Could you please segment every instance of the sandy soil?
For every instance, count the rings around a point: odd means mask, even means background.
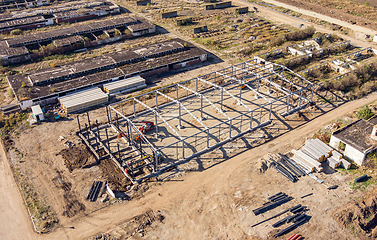
[[[20,233],[22,233],[22,238],[26,239],[30,239],[36,236],[26,208],[12,174],[9,163],[7,158],[2,143],[0,149],[0,175],[1,179],[0,192],[0,202],[1,200],[0,209],[1,222],[0,227],[0,238],[3,239],[15,240],[20,239]]]
[[[54,185],[53,179],[57,177],[57,170],[63,175],[66,181],[74,185],[69,191],[77,201],[85,205],[85,210],[70,218],[66,217],[60,219],[59,228],[50,234],[38,235],[34,233],[28,215],[6,164],[1,161],[0,174],[0,182],[7,183],[1,186],[7,194],[0,197],[0,222],[7,222],[0,227],[1,239],[86,239],[100,232],[110,232],[118,236],[125,234],[124,230],[128,221],[151,210],[156,211],[160,210],[165,219],[154,223],[153,228],[145,236],[150,239],[200,239],[204,238],[237,239],[247,238],[251,235],[265,237],[271,230],[271,225],[262,225],[255,230],[248,227],[262,218],[254,218],[250,210],[265,201],[267,196],[283,189],[293,196],[298,198],[308,192],[313,191],[320,196],[326,196],[316,201],[310,198],[302,201],[312,209],[310,213],[313,217],[309,225],[298,230],[310,237],[316,235],[313,239],[321,239],[330,236],[334,239],[344,239],[342,230],[331,218],[328,208],[318,207],[332,204],[338,206],[347,199],[348,189],[343,186],[338,194],[340,199],[336,198],[323,187],[307,177],[294,186],[275,171],[271,169],[261,176],[254,172],[253,164],[266,153],[277,151],[284,152],[300,146],[308,136],[315,132],[319,127],[356,108],[377,99],[377,94],[373,94],[365,98],[345,104],[326,114],[325,113],[334,106],[322,106],[323,115],[302,126],[298,126],[300,121],[292,120],[272,126],[270,130],[284,129],[278,138],[266,141],[266,143],[233,157],[220,158],[207,168],[191,168],[190,174],[184,174],[189,171],[182,171],[183,178],[175,178],[170,181],[149,183],[151,187],[136,200],[128,202],[102,204],[98,203],[90,204],[85,201],[86,194],[90,186],[86,179],[103,179],[103,172],[97,166],[69,171],[64,164],[63,158],[56,155],[63,147],[56,138],[60,135],[68,136],[77,127],[73,118],[58,124],[51,122],[28,131],[17,140],[17,144],[27,157],[38,161],[30,161],[22,164],[39,169],[34,172],[30,171],[28,176],[38,183],[36,187],[38,191],[56,204],[54,208],[58,215],[62,215],[66,206],[64,189]],[[200,74],[224,67],[227,63],[223,62],[216,65],[210,65],[206,67],[171,77],[166,81],[156,84],[164,84],[194,77]],[[297,20],[273,11],[264,10],[259,14],[285,23],[298,24]],[[337,182],[341,184],[344,180],[340,174],[319,175],[330,183]],[[39,153],[27,154],[33,148],[39,149]],[[96,109],[93,113],[100,117],[104,113]],[[321,223],[323,214],[330,223]],[[218,155],[207,156],[210,160]],[[50,150],[51,143],[57,146]],[[329,235],[332,231],[338,235]],[[39,136],[32,139],[28,136]],[[323,29],[324,33],[331,31]],[[51,137],[48,132],[54,132]],[[359,41],[362,46],[365,42]],[[2,161],[6,158],[2,156]]]
[[[316,239],[320,239],[331,230],[338,234],[342,234],[341,229],[329,218],[325,218],[331,223],[329,228],[321,224],[321,214],[329,214],[332,205],[339,206],[342,199],[347,201],[347,194],[351,193],[344,186],[337,191],[340,200],[327,192],[326,188],[308,177],[302,179],[294,186],[283,177],[271,169],[261,176],[252,170],[254,162],[267,153],[279,151],[283,152],[300,146],[304,141],[306,137],[314,133],[318,127],[354,109],[377,99],[377,94],[373,94],[365,98],[345,104],[328,113],[321,116],[306,124],[284,134],[277,138],[234,157],[201,171],[194,171],[180,178],[165,182],[159,182],[142,195],[139,200],[114,204],[108,207],[90,210],[76,218],[62,220],[59,228],[51,234],[39,235],[32,233],[32,229],[25,229],[25,234],[29,234],[31,239],[84,239],[99,232],[111,231],[117,225],[149,210],[161,210],[166,219],[152,230],[148,238],[153,239],[158,235],[162,238],[177,239],[196,239],[205,237],[214,238],[241,239],[245,236],[252,235],[264,237],[271,229],[271,225],[262,225],[255,229],[250,229],[248,226],[268,216],[255,218],[250,211],[265,201],[268,196],[282,189],[297,199],[305,193],[313,192],[327,197],[309,198],[297,202],[307,204],[311,210],[310,215],[315,216],[307,226],[299,229],[301,233],[311,236],[318,234]],[[25,220],[24,211],[5,213],[14,206],[9,205],[13,198],[20,199],[16,195],[3,196],[1,205],[4,210],[2,217],[16,215],[27,226],[31,223]],[[343,184],[342,175],[337,174],[327,175],[322,173],[320,177],[326,180],[329,184],[336,183]],[[18,224],[10,222],[8,229],[19,229]],[[1,174],[1,182],[6,181],[6,175]],[[13,235],[5,235],[8,240]],[[176,231],[177,228],[186,230]]]

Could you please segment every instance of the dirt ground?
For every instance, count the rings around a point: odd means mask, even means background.
[[[377,4],[375,1],[370,1],[368,6],[364,5],[368,1],[358,0],[348,0],[344,1],[334,0],[323,0],[319,1],[309,0],[277,0],[277,1],[301,8],[332,17],[349,23],[354,24],[361,26],[370,28],[377,31],[377,23],[376,21],[377,17],[376,13],[375,8]]]
[[[85,239],[101,231],[118,237],[133,233],[123,231],[126,227],[114,227],[120,226],[137,215],[143,214],[149,210],[158,211],[164,216],[164,220],[155,222],[150,229],[144,231],[142,235],[147,239],[177,239],[185,239],[186,232],[190,232],[190,240],[205,237],[210,238],[247,239],[252,236],[265,238],[272,229],[270,225],[261,225],[254,229],[250,229],[250,225],[269,216],[276,211],[255,218],[250,210],[259,206],[271,195],[283,189],[288,194],[299,200],[291,204],[303,203],[308,205],[312,219],[305,227],[299,228],[299,232],[308,236],[319,231],[328,234],[323,228],[319,216],[330,211],[329,200],[335,208],[348,200],[348,194],[353,193],[343,182],[349,180],[341,174],[335,173],[329,175],[322,173],[317,175],[329,184],[337,184],[342,187],[336,193],[339,198],[328,193],[326,188],[308,177],[303,178],[294,186],[272,168],[262,174],[255,170],[255,163],[268,152],[280,151],[284,152],[300,145],[310,133],[315,131],[318,126],[372,100],[377,99],[377,95],[373,95],[373,99],[369,98],[347,103],[325,115],[313,108],[303,115],[310,119],[318,118],[301,127],[306,120],[293,117],[284,121],[277,121],[271,126],[257,133],[259,136],[251,135],[219,150],[195,160],[161,176],[162,181],[146,183],[137,188],[139,192],[138,200],[101,203],[88,203],[85,198],[91,184],[87,179],[100,180],[106,179],[102,170],[98,166],[69,170],[64,164],[63,156],[54,156],[65,148],[59,141],[41,133],[53,130],[76,143],[75,136],[70,136],[69,132],[76,129],[73,118],[58,125],[54,123],[45,123],[29,130],[15,139],[17,149],[25,154],[25,162],[15,163],[18,159],[11,158],[13,164],[18,167],[23,164],[31,172],[25,172],[34,183],[36,189],[56,213],[59,219],[58,229],[47,235],[31,235],[31,239],[43,238],[66,239]],[[300,200],[300,196],[314,191],[315,196],[327,196],[326,198],[314,197]],[[338,234],[344,234],[329,216],[331,227]],[[26,140],[28,136],[36,134],[40,136],[37,143]],[[40,146],[39,152],[47,152],[43,156],[29,150],[36,146]],[[249,152],[246,142],[256,144]],[[323,104],[323,112],[334,107]],[[272,141],[268,134],[280,136]],[[173,231],[177,228],[186,229],[185,231]],[[100,114],[100,110],[95,110],[92,114]],[[275,210],[281,210],[291,205],[287,205]],[[51,161],[55,162],[51,170]],[[326,209],[319,206],[328,205]],[[361,193],[355,192],[354,197]],[[297,131],[290,131],[293,127]],[[265,189],[266,184],[270,189]]]
[[[301,178],[298,183],[293,184],[272,169],[268,169],[262,174],[256,166],[259,159],[270,152],[286,152],[298,147],[321,126],[357,108],[377,99],[377,94],[372,94],[368,97],[341,105],[324,104],[325,100],[318,98],[319,109],[310,108],[305,115],[284,119],[277,115],[273,124],[253,134],[244,137],[232,143],[161,175],[158,179],[133,188],[128,194],[138,196],[132,201],[118,200],[91,203],[85,199],[93,180],[105,181],[113,178],[111,165],[96,165],[93,156],[79,158],[75,155],[65,154],[67,161],[60,153],[66,149],[57,138],[64,136],[79,146],[80,142],[74,133],[77,129],[74,115],[62,119],[59,123],[48,122],[26,130],[13,138],[15,148],[10,151],[8,157],[13,168],[24,177],[33,183],[34,189],[44,204],[50,207],[51,212],[55,213],[59,221],[52,233],[39,235],[33,232],[33,227],[11,174],[4,154],[1,155],[0,170],[1,193],[0,218],[0,238],[9,239],[20,239],[128,239],[204,239],[267,239],[276,231],[270,226],[273,221],[250,229],[251,225],[272,215],[281,210],[299,203],[308,206],[312,220],[293,232],[302,234],[309,239],[345,239],[353,235],[351,227],[343,223],[339,224],[333,217],[333,211],[350,202],[350,197],[358,199],[364,193],[349,187],[348,183],[354,176],[345,175],[341,172],[321,173],[316,176],[324,180],[326,185],[337,184],[340,188],[330,191],[309,177]],[[292,202],[256,218],[251,211],[266,201],[267,197],[282,190],[295,198]],[[163,85],[198,76],[204,72],[208,72],[225,67],[229,63],[221,62],[215,65],[211,65],[158,80],[152,84]],[[105,115],[102,108],[90,112],[100,121],[104,121]],[[313,196],[301,199],[301,196],[312,192]],[[293,22],[289,17],[279,16],[280,20],[286,18]]]

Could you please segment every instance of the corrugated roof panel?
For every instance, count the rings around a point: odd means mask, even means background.
[[[136,77],[132,77],[125,79],[111,82],[103,85],[105,91],[109,93],[117,92],[128,89],[137,88],[138,86],[143,87],[145,87],[145,79],[139,76],[134,76]]]
[[[101,89],[97,88],[93,88],[88,90],[75,93],[59,98],[58,98],[63,108],[64,109],[65,109],[67,113],[69,113],[73,112],[92,107],[97,105],[102,104],[108,101],[108,95],[104,93]]]

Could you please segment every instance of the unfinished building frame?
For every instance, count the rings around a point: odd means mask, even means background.
[[[105,146],[108,154],[131,181],[153,176],[177,164],[182,163],[221,146],[233,140],[270,123],[272,114],[288,115],[301,109],[312,100],[315,85],[301,76],[281,65],[256,59],[238,64],[227,68],[156,90],[110,105],[106,107],[108,123],[96,129],[90,128],[90,120],[88,115],[88,125],[80,129],[80,134],[89,147],[96,153]],[[150,122],[154,124],[153,128],[148,132],[142,126]]]

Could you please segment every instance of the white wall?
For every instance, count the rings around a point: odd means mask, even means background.
[[[344,153],[345,156],[352,160],[357,164],[361,166],[363,163],[365,156],[365,154],[361,152],[349,145],[346,145],[346,147]]]
[[[345,149],[343,154],[347,157],[353,161],[357,164],[361,166],[365,157],[365,155],[364,153],[345,143],[346,145]],[[334,148],[339,151],[339,145],[341,141],[339,139],[332,135],[330,141],[330,146]]]
[[[339,150],[339,148],[340,140],[334,136],[332,135],[330,139],[330,141],[329,145],[334,148],[334,149]]]

